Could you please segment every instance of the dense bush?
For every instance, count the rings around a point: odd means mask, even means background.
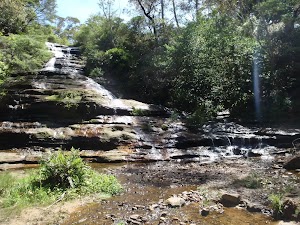
[[[168,23],[164,20],[152,20],[146,15],[138,16],[125,23],[119,18],[103,18],[99,16],[94,16],[81,28],[77,38],[78,45],[81,45],[87,60],[88,71],[98,68],[102,70],[101,76],[112,75],[121,79],[121,85],[125,93],[131,97],[144,101],[167,105],[188,112],[194,122],[203,122],[214,116],[218,110],[228,109],[235,118],[254,118],[255,109],[253,87],[254,60],[258,54],[260,70],[260,100],[262,104],[263,120],[277,120],[293,112],[295,117],[300,110],[299,91],[300,47],[300,30],[299,5],[296,0],[266,0],[256,2],[251,1],[235,4],[231,1],[203,1],[202,8],[199,8],[194,20],[174,27],[174,22]],[[174,12],[181,10],[174,7]],[[96,75],[97,70],[91,75]]]
[[[32,204],[47,204],[55,201],[63,196],[67,199],[71,199],[84,194],[100,193],[104,194],[113,195],[120,193],[122,189],[116,178],[111,175],[100,174],[92,170],[87,164],[83,162],[79,155],[79,152],[73,149],[71,151],[67,152],[60,151],[52,153],[44,160],[43,160],[39,169],[30,173],[29,175],[21,179],[17,179],[8,174],[0,174],[0,204],[2,207],[19,206],[24,206]]]
[[[0,43],[1,43],[0,47],[3,54],[3,61],[8,67],[9,72],[12,73],[25,72],[34,71],[41,68],[45,62],[49,60],[51,56],[51,54],[47,49],[45,45],[45,40],[43,36],[39,36],[35,37],[36,36],[18,35],[11,35],[7,37],[5,36],[0,36]]]

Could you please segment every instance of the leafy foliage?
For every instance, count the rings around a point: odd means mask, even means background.
[[[66,189],[67,188],[80,186],[84,181],[87,169],[88,169],[87,165],[81,159],[75,149],[71,149],[70,154],[66,154],[59,150],[56,154],[51,154],[48,159],[41,162],[41,167],[40,171],[41,175],[41,179],[44,184],[49,185],[52,189],[55,187]]]
[[[242,37],[235,28],[237,24],[231,19],[219,14],[212,14],[211,17],[199,17],[198,22],[189,25],[183,34],[175,48],[174,54],[174,66],[177,73],[174,80],[174,87],[172,93],[173,102],[178,108],[196,112],[199,116],[201,109],[205,115],[205,111],[212,111],[215,107],[215,112],[225,108],[232,109],[243,106],[252,97],[251,88],[251,72],[253,48],[256,45],[253,39]],[[209,113],[208,117],[212,116],[216,113]]]
[[[43,37],[37,38],[32,36],[22,35],[11,35],[7,37],[2,36],[0,40],[2,44],[1,48],[3,52],[3,61],[7,66],[10,73],[25,72],[34,71],[42,67],[42,65],[52,56],[47,50],[45,44],[44,45],[45,40]]]
[[[274,216],[277,218],[281,216],[283,211],[282,212],[283,208],[283,195],[281,194],[271,194],[269,197],[269,199],[271,203],[271,208],[272,206]]]

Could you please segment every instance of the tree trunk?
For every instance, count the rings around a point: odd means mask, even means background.
[[[177,28],[181,27],[179,25],[179,24],[177,16],[176,7],[175,0],[172,0],[173,12],[176,24]]]
[[[198,18],[199,4],[199,0],[195,0],[195,14],[196,12],[195,16],[196,14],[196,20]]]
[[[141,1],[142,0],[139,0],[137,1],[142,10],[144,14],[149,20],[152,26],[154,35],[157,42],[158,42],[158,37],[157,33],[156,26],[154,19],[154,16],[152,16],[151,17],[150,12],[147,12]]]
[[[165,19],[164,10],[164,0],[160,0],[161,6],[161,16],[162,22],[163,24]]]

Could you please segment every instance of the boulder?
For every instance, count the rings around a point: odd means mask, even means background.
[[[283,168],[287,169],[288,170],[293,170],[300,169],[300,155],[298,155],[296,156],[284,163]]]
[[[226,193],[222,195],[220,202],[223,206],[228,207],[234,207],[238,205],[241,201],[241,198],[239,194],[232,194]]]
[[[297,208],[297,204],[292,200],[291,199],[287,199],[285,202],[284,200],[282,212],[284,220],[285,219],[290,220],[294,219]]]
[[[166,200],[166,204],[172,207],[180,207],[184,205],[185,204],[185,200],[182,198],[174,196],[175,197],[171,197]]]

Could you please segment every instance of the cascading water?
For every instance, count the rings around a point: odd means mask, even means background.
[[[261,100],[260,81],[260,75],[261,71],[260,58],[260,51],[257,49],[255,52],[253,60],[253,86],[254,94],[255,108],[255,112],[256,120],[259,122],[261,122],[262,118],[261,105]]]

